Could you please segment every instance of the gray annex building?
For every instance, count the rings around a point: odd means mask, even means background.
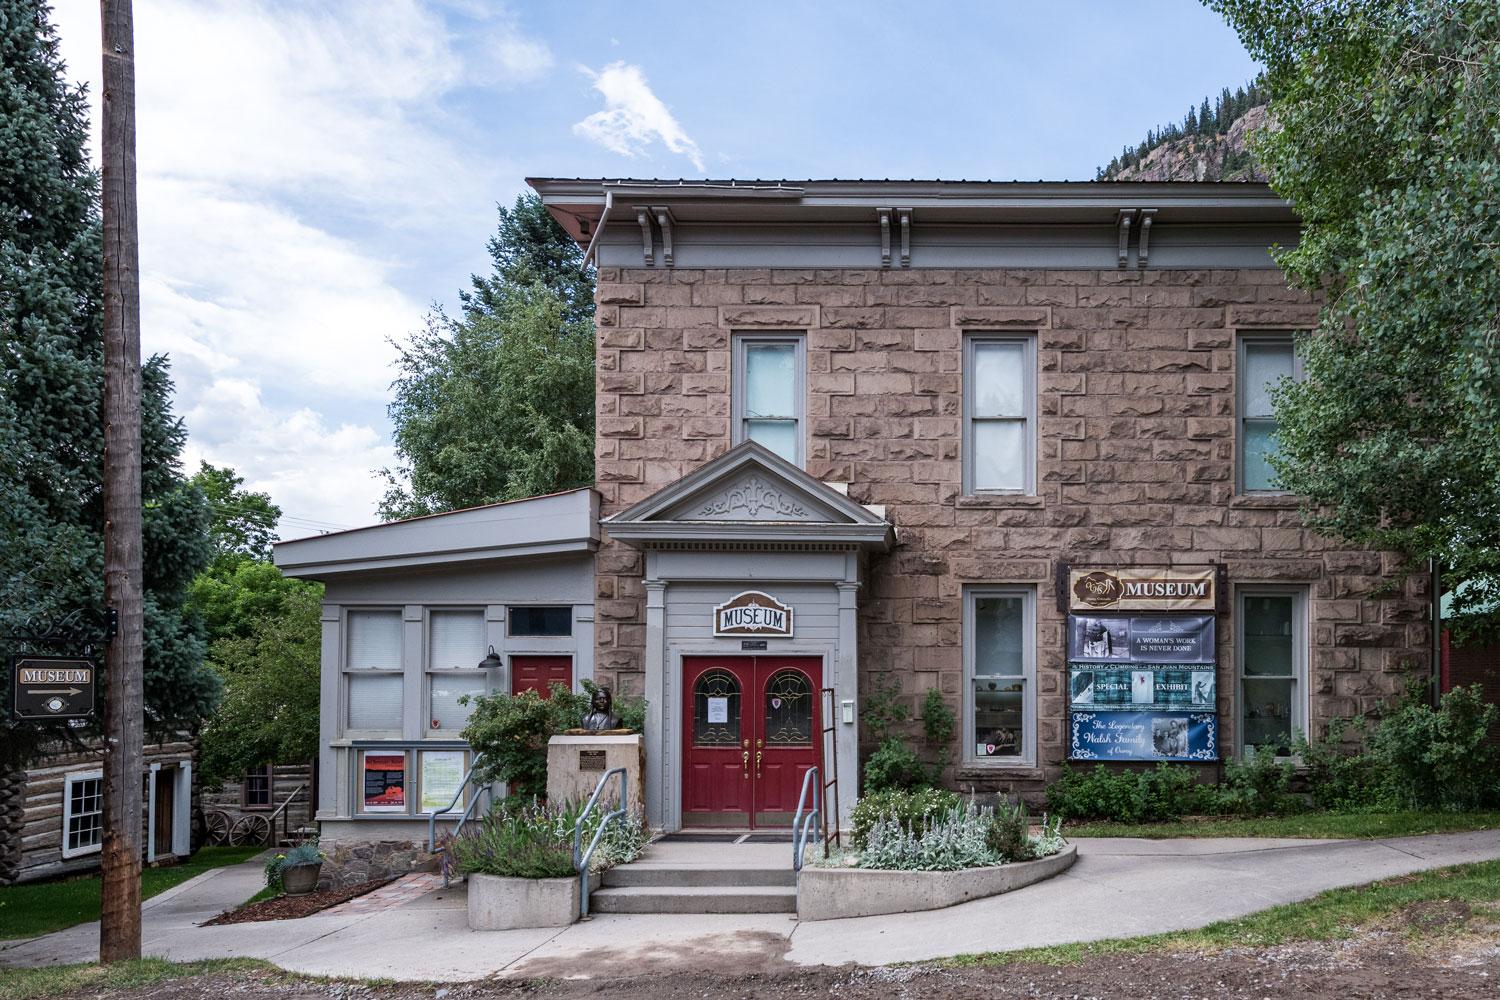
[[[647,698],[647,815],[654,826],[755,828],[785,824],[807,767],[836,768],[841,813],[856,799],[863,702],[871,690],[893,688],[912,706],[933,689],[959,714],[945,782],[959,788],[1037,797],[1065,761],[1182,761],[1212,771],[1248,746],[1274,746],[1375,705],[1435,662],[1431,580],[1397,576],[1395,555],[1347,547],[1302,528],[1295,499],[1278,490],[1266,457],[1276,444],[1268,387],[1300,376],[1291,336],[1315,323],[1316,302],[1286,285],[1267,250],[1298,239],[1291,208],[1261,184],[532,180],[533,189],[597,264],[596,481],[592,489],[280,544],[276,560],[289,574],[326,580],[320,819],[328,841],[415,846],[427,812],[467,764],[458,694],[592,679]]]

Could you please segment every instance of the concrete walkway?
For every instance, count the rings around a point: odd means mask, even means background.
[[[1065,875],[1011,893],[926,913],[802,923],[786,915],[607,915],[562,929],[480,932],[467,930],[463,886],[430,892],[402,906],[368,913],[325,913],[300,920],[202,927],[196,925],[257,890],[260,866],[254,862],[205,874],[149,902],[145,916],[144,952],[179,960],[232,956],[259,957],[298,973],[456,982],[491,976],[550,977],[641,975],[683,964],[729,970],[783,967],[785,963],[874,965],[1193,928],[1315,895],[1324,890],[1447,865],[1500,858],[1500,830],[1377,841],[1080,839],[1078,861]],[[90,961],[97,957],[97,923],[25,941],[0,944],[0,965],[28,966]]]

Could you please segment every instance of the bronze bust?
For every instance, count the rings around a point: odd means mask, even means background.
[[[621,720],[612,710],[612,695],[609,687],[598,687],[591,698],[591,711],[582,719],[582,728],[587,731],[597,732],[621,729]]]

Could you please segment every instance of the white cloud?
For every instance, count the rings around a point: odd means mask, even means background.
[[[450,252],[455,233],[471,234],[477,248],[492,223],[495,195],[511,174],[506,163],[471,154],[462,117],[450,114],[444,100],[464,89],[518,87],[545,77],[554,63],[549,47],[525,35],[504,6],[479,0],[447,0],[439,6],[408,0],[346,0],[297,6],[258,0],[137,0],[135,15],[143,348],[172,355],[178,409],[189,425],[189,458],[230,465],[297,517],[345,524],[370,522],[383,487],[370,471],[393,463],[383,414],[395,355],[387,340],[421,327],[428,288],[409,295],[400,286],[436,254]],[[60,0],[55,14],[71,74],[99,94],[99,20],[95,0]]]
[[[578,68],[593,80],[593,88],[603,96],[606,107],[575,124],[573,132],[615,153],[633,158],[640,156],[653,141],[660,141],[670,151],[688,157],[700,173],[705,170],[704,160],[697,144],[690,138],[665,105],[651,90],[641,68],[618,60],[596,73],[586,67]]]

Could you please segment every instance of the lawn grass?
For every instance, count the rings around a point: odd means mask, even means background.
[[[100,877],[94,874],[63,880],[0,887],[0,940],[37,936],[98,919],[100,907]],[[246,861],[265,849],[260,847],[211,846],[203,848],[186,860],[171,866],[145,869],[142,874],[142,899],[148,899],[206,871]]]
[[[1109,822],[1065,824],[1064,834],[1069,837],[1132,837],[1156,839],[1183,837],[1269,837],[1335,839],[1370,839],[1500,828],[1500,812],[1412,812],[1348,814],[1318,812],[1280,817],[1241,818],[1237,817],[1204,817],[1164,823],[1129,824]]]
[[[1432,870],[1353,887],[1327,891],[1302,902],[1281,905],[1235,920],[1217,922],[1197,930],[1012,951],[957,956],[946,963],[960,966],[1035,963],[1054,965],[1073,964],[1094,956],[1175,950],[1210,951],[1233,947],[1268,947],[1297,941],[1329,941],[1345,939],[1410,905],[1433,901],[1457,901],[1480,905],[1500,903],[1500,860]],[[1406,931],[1417,935],[1423,925],[1413,922]]]
[[[97,995],[111,989],[139,989],[190,976],[259,971],[280,973],[272,964],[252,959],[219,959],[177,963],[158,958],[148,958],[103,966],[94,963],[29,969],[7,969],[0,979],[0,1000],[43,1000],[75,992],[86,992]]]

